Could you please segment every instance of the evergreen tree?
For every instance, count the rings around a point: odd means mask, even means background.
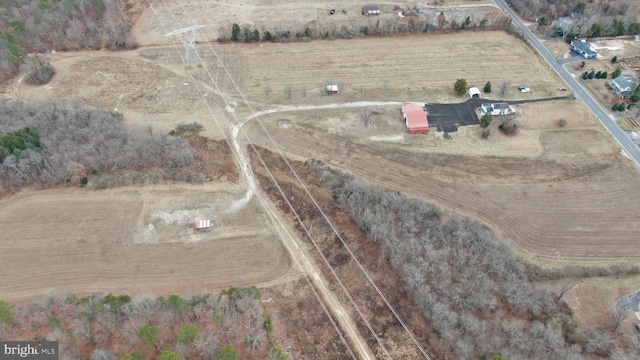
[[[483,90],[484,90],[485,93],[491,93],[491,83],[489,80],[485,85]]]
[[[232,31],[231,40],[236,42],[239,41],[240,31],[241,31],[239,26],[237,23],[233,23],[232,27]]]

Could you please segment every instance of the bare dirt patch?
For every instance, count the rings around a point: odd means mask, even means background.
[[[626,57],[631,57],[640,55],[640,43],[636,41],[633,41],[632,36],[627,38],[617,38],[598,40],[592,40],[593,47],[603,58],[608,59],[616,56],[620,59]]]
[[[0,204],[0,226],[3,230],[0,236],[0,297],[10,301],[45,295],[57,289],[66,289],[79,295],[95,293],[124,293],[134,295],[149,293],[161,294],[204,289],[218,289],[236,285],[253,285],[273,280],[286,274],[290,266],[290,259],[252,202],[235,213],[227,212],[228,204],[242,195],[237,189],[231,192],[214,188],[170,186],[88,192],[83,190],[62,190],[23,194],[3,200]],[[194,232],[193,221],[201,218],[214,220],[212,229],[207,232]]]

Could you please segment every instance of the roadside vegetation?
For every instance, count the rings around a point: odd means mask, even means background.
[[[330,22],[323,25],[319,28],[314,22],[304,25],[299,28],[282,27],[256,29],[250,26],[234,23],[227,27],[222,27],[217,41],[222,42],[232,41],[237,42],[283,42],[304,41],[322,39],[328,40],[335,39],[349,39],[356,38],[390,36],[408,34],[442,32],[472,30],[505,30],[509,28],[511,23],[511,18],[503,14],[490,13],[482,18],[467,16],[463,18],[447,17],[444,13],[433,19],[421,17],[415,12],[416,8],[411,11],[411,15],[404,18],[395,17],[373,22],[368,19],[364,21],[356,21],[352,23],[339,26]]]
[[[138,360],[143,359],[244,359],[253,358],[287,360],[285,352],[274,343],[271,335],[275,329],[269,315],[264,313],[259,290],[253,288],[230,288],[221,294],[207,293],[186,298],[176,295],[165,297],[142,297],[133,299],[126,295],[94,295],[83,298],[70,295],[63,298],[51,297],[45,301],[16,306],[0,300],[0,338],[16,340],[42,340],[59,341],[60,359],[89,359],[93,360],[110,359]]]
[[[551,36],[563,37],[567,42],[579,37],[586,37],[590,38],[640,34],[640,24],[638,20],[640,13],[640,8],[631,0],[601,1],[597,2],[577,0],[571,0],[559,2],[551,0],[510,0],[509,4],[524,18],[531,21],[537,21],[539,26],[550,26],[556,18],[569,16],[573,13],[581,14],[579,18],[567,30],[553,25],[549,27]]]
[[[565,285],[559,293],[552,293],[533,280],[553,278],[554,271],[540,269],[517,258],[506,240],[498,238],[494,232],[478,222],[459,214],[449,213],[419,200],[410,200],[399,194],[371,185],[316,161],[309,161],[308,165],[331,191],[337,203],[346,209],[371,242],[380,245],[392,267],[399,273],[407,291],[414,299],[421,312],[459,359],[475,359],[500,352],[506,359],[580,359],[587,357],[624,359],[637,358],[640,354],[640,345],[635,337],[628,337],[617,332],[621,316],[612,311],[611,321],[593,329],[578,327],[570,309],[562,299],[570,287]],[[571,268],[566,271],[557,269],[555,275],[568,283],[571,277],[599,273],[595,268]],[[619,269],[601,269],[600,274],[637,273],[637,269],[623,268]]]
[[[130,32],[130,25],[126,10],[131,6],[131,1],[98,0],[82,1],[60,0],[20,1],[0,1],[0,81],[5,81],[18,73],[19,68],[27,59],[26,53],[43,53],[53,50],[60,51],[86,49],[97,50],[103,48],[114,50],[135,48],[137,45]]]
[[[93,188],[99,188],[166,181],[200,182],[225,177],[205,169],[198,161],[198,155],[191,145],[181,136],[185,131],[167,134],[152,125],[145,125],[128,129],[122,125],[120,114],[99,108],[92,108],[78,102],[62,101],[0,101],[3,111],[0,115],[0,195],[17,190],[20,186],[29,185],[44,187],[59,185],[87,185]],[[223,173],[235,174],[235,163],[222,168]],[[188,135],[195,140],[198,135]]]

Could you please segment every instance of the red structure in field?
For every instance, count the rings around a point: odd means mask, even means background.
[[[428,121],[427,114],[422,106],[416,105],[406,105],[402,107],[402,112],[405,124],[410,134],[421,133],[429,133],[429,126]]]

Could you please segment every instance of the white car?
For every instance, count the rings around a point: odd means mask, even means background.
[[[529,87],[525,86],[519,86],[518,89],[523,93],[529,93],[531,91]]]

